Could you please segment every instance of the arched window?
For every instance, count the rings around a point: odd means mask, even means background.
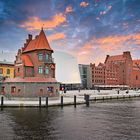
[[[10,69],[7,69],[7,74],[10,74]]]
[[[49,74],[49,68],[50,67],[46,66],[45,71],[46,74]]]
[[[43,73],[43,68],[44,67],[40,66],[38,68],[38,73],[41,74]]]

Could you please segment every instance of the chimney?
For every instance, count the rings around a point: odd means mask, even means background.
[[[32,39],[32,35],[30,34],[28,34],[28,38],[30,42]]]

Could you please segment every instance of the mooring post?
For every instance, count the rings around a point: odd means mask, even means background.
[[[1,100],[1,107],[3,107],[4,103],[4,97],[2,95]]]
[[[61,107],[63,107],[63,96],[61,96]]]
[[[89,95],[86,95],[86,106],[89,106]]]
[[[76,95],[74,95],[74,106],[76,109]]]
[[[41,97],[39,97],[39,107],[41,107]]]
[[[46,108],[48,108],[48,95],[46,98]]]

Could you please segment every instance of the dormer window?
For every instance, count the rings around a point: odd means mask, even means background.
[[[41,53],[39,53],[38,56],[39,61],[42,61],[43,59],[43,54]]]

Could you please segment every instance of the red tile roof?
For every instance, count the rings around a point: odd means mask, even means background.
[[[126,58],[122,56],[124,55],[113,55],[115,56],[110,56],[108,57],[108,61],[121,61],[126,59]]]
[[[24,54],[23,55],[22,53],[21,58],[25,66],[34,66],[29,56]]]
[[[24,78],[5,78],[7,79],[3,82],[9,83],[13,82],[17,83],[22,82],[45,82],[49,83],[58,82],[54,79],[56,78],[51,78],[37,77],[26,77]]]
[[[26,52],[36,50],[40,50],[45,49],[53,51],[50,46],[47,39],[45,34],[43,30],[44,29],[42,29],[39,35],[34,39],[29,42],[27,46],[23,49],[23,53]]]

